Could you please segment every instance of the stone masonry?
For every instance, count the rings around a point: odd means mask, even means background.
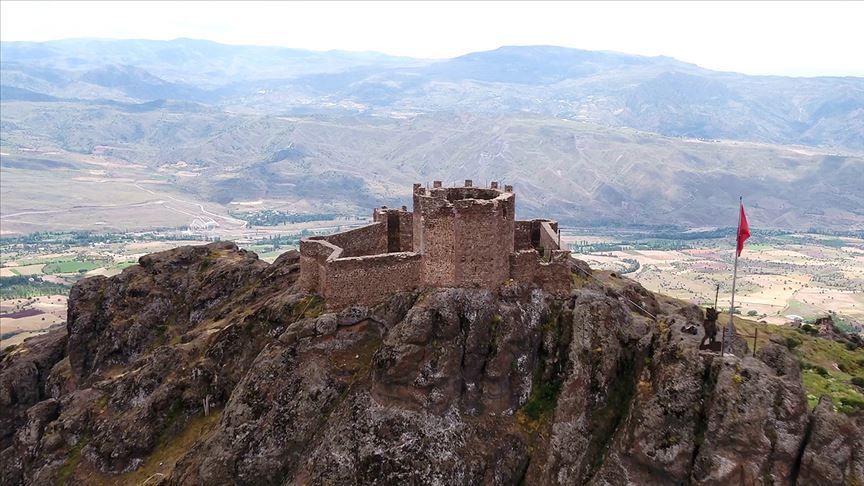
[[[374,305],[391,293],[429,287],[458,287],[495,288],[510,281],[537,286],[554,293],[568,292],[571,284],[570,252],[559,248],[557,222],[539,219],[524,221],[515,221],[515,195],[510,185],[500,190],[496,181],[487,188],[474,187],[471,180],[466,180],[463,187],[446,188],[437,180],[429,190],[416,183],[413,190],[413,211],[383,207],[374,209],[372,224],[336,234],[304,238],[300,244],[301,286],[305,291],[321,295],[330,309],[353,305]]]

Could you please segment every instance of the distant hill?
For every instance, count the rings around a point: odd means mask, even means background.
[[[404,200],[412,182],[497,179],[517,185],[523,214],[550,214],[572,224],[625,224],[732,225],[716,221],[718,210],[745,193],[761,227],[864,227],[864,78],[796,78],[715,72],[665,57],[649,57],[546,46],[506,47],[435,62],[376,54],[228,45],[180,38],[174,41],[78,40],[1,44],[3,151],[49,146],[66,153],[99,153],[165,172],[165,164],[192,163],[198,172],[171,179],[172,184],[202,200],[226,204],[247,198],[303,202],[303,207],[325,210],[338,203],[364,212],[371,205]],[[3,197],[17,198],[14,188]],[[27,164],[16,158],[16,170]]]
[[[864,227],[864,156],[838,152],[740,142],[671,138],[642,131],[532,115],[485,116],[443,112],[402,119],[357,115],[351,116],[230,114],[202,105],[187,105],[171,102],[138,104],[77,102],[5,102],[3,109],[5,146],[57,148],[74,153],[95,153],[149,167],[164,178],[164,168],[180,161],[195,167],[198,177],[172,177],[171,183],[201,200],[224,204],[247,200],[300,203],[324,212],[346,204],[361,215],[379,204],[399,205],[409,201],[411,184],[439,179],[450,185],[470,177],[480,184],[495,180],[514,184],[518,191],[518,210],[522,216],[553,216],[568,224],[601,225],[631,224],[697,226],[734,226],[734,205],[739,194],[746,195],[754,223],[761,227],[806,229],[817,226],[831,228]],[[15,174],[4,176],[5,197],[13,198]],[[120,169],[109,172],[115,177],[127,177]],[[27,168],[26,162],[16,159],[15,168]],[[729,218],[718,220],[721,208]],[[55,172],[43,172],[40,177],[53,177]],[[82,172],[94,167],[81,164]]]
[[[1,43],[3,84],[59,98],[108,99],[139,102],[162,98],[208,103],[219,106],[238,106],[264,113],[352,113],[385,114],[395,111],[462,111],[491,114],[531,113],[645,130],[664,135],[864,149],[864,78],[796,78],[715,72],[666,57],[649,57],[546,46],[506,47],[436,62],[367,53],[336,51],[320,52],[273,47],[233,46],[192,39],[168,41],[78,39],[40,43]]]
[[[125,65],[138,67],[168,81],[193,83],[203,86],[218,86],[237,81],[295,77],[303,74],[337,72],[354,67],[372,65],[382,68],[393,66],[407,66],[425,62],[412,59],[389,56],[375,52],[314,51],[276,47],[226,45],[204,40],[178,39],[169,41],[147,40],[72,39],[46,42],[0,42],[0,54],[5,69],[14,69],[18,66],[25,66],[65,70],[73,72],[99,68],[106,65]]]
[[[646,57],[610,52],[600,52],[549,46],[528,46],[526,47],[504,47],[491,51],[472,53],[431,65],[426,70],[427,75],[435,79],[448,79],[452,81],[473,80],[500,83],[543,85],[552,84],[571,79],[585,78],[612,70],[638,69],[650,66],[672,69],[696,69],[696,66],[664,57]]]

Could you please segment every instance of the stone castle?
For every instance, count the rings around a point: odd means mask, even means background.
[[[515,219],[515,195],[510,185],[500,189],[497,182],[492,182],[489,188],[473,187],[472,180],[466,180],[463,187],[444,188],[439,180],[429,189],[413,184],[413,211],[383,207],[374,209],[372,224],[336,234],[305,238],[300,242],[301,288],[324,297],[329,308],[339,308],[354,304],[371,305],[382,301],[389,293],[428,287],[452,287],[495,288],[510,281],[537,286],[553,293],[568,292],[571,284],[570,252],[561,249],[557,222],[543,219],[520,221]]]

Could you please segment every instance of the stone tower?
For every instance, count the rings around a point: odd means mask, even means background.
[[[430,190],[415,185],[413,197],[414,202],[413,229],[413,251],[422,255],[421,279],[424,285],[432,286],[479,287],[494,288],[508,280],[510,265],[509,258],[514,249],[515,196],[512,191],[499,190],[496,183],[490,188],[474,188],[471,180],[466,180],[463,187],[445,188],[436,180]]]

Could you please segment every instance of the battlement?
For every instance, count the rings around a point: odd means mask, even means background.
[[[442,181],[433,181],[431,189],[415,183],[413,187],[413,213],[403,206],[399,209],[384,207],[373,209],[373,224],[332,235],[306,238],[300,243],[301,263],[300,284],[306,291],[323,295],[329,307],[336,308],[351,304],[370,305],[383,300],[388,293],[426,287],[466,287],[495,288],[510,280],[538,286],[552,292],[567,292],[570,287],[569,251],[559,249],[558,225],[553,220],[515,221],[515,195],[511,186],[505,185],[503,191],[495,180],[488,187],[474,187],[472,180],[465,180],[463,187],[443,187]]]

